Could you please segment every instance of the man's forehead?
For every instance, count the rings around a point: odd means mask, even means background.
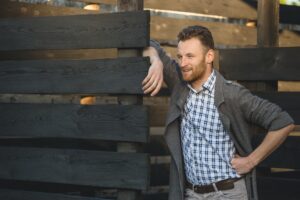
[[[181,54],[184,54],[198,52],[202,52],[204,49],[203,45],[201,43],[198,39],[193,40],[189,39],[190,40],[181,41],[178,43],[177,48],[177,52]]]

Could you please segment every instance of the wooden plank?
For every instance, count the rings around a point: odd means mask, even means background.
[[[167,18],[163,17],[151,16],[151,38],[158,40],[173,40],[176,45],[176,36],[184,27],[192,25],[200,25],[205,26],[210,29],[214,37],[215,45],[219,48],[253,47],[256,46],[257,36],[257,29],[254,27],[248,27],[239,25],[214,22],[206,22],[194,20],[175,19]],[[286,30],[284,30],[280,33],[279,40],[280,46],[300,46],[300,38],[298,34],[294,32]]]
[[[36,60],[47,59],[51,60],[56,59],[56,60],[67,59],[77,59],[75,60],[82,59],[98,59],[111,58],[115,58],[117,54],[116,49],[79,49],[75,50],[40,50],[30,51],[26,50],[22,51],[5,51],[0,53],[0,60]]]
[[[265,177],[258,177],[258,189],[259,199],[268,200],[280,200],[284,199],[295,200],[299,200],[300,198],[300,189],[299,191],[300,180],[298,179],[287,179],[283,178]]]
[[[300,137],[295,136],[289,136],[282,145],[261,163],[259,165],[260,167],[264,167],[271,168],[269,167],[280,168],[300,169],[300,162],[299,158],[300,150]],[[263,139],[265,135],[263,134],[257,134],[255,138],[253,139],[253,143],[254,147],[258,146],[261,142]]]
[[[62,138],[85,139],[93,139],[119,141],[147,142],[148,136],[148,119],[146,107],[140,106],[96,105],[90,105],[50,104],[0,104],[0,112],[2,113],[0,117],[0,138]]]
[[[2,147],[0,148],[0,158],[1,162],[0,169],[0,179],[27,181],[57,183],[77,185],[114,188],[135,189],[143,190],[147,188],[148,184],[148,170],[149,162],[147,154],[137,153],[120,153],[93,151],[81,150],[61,150],[57,149],[37,148]]]
[[[300,92],[300,82],[298,81],[278,81],[278,91],[284,92],[282,91],[289,92]]]
[[[214,38],[215,44],[220,45],[220,44],[225,45],[239,46],[256,45],[256,29],[252,27],[248,27],[231,24],[225,24],[214,22],[205,22],[193,20],[166,19],[165,17],[160,17],[152,16],[151,19],[151,38],[158,40],[177,40],[177,35],[184,27],[194,25],[200,25],[205,26],[210,29],[212,33]]]
[[[39,192],[30,191],[14,190],[4,189],[0,189],[0,197],[1,199],[10,200],[107,200],[109,199],[90,197],[79,196],[69,195],[57,194],[53,193]]]
[[[0,51],[19,50],[50,49],[84,49],[107,48],[136,48],[148,46],[149,42],[149,17],[150,15],[148,11],[139,11],[135,12],[126,12],[109,14],[87,15],[62,16],[46,17],[36,17],[20,18],[0,19]]]
[[[43,4],[32,4],[17,2],[13,2],[10,0],[2,0],[1,3],[2,3],[0,9],[0,18],[20,17],[45,16],[53,16],[72,15],[95,14],[99,13],[99,12],[87,10],[76,8],[64,7],[60,7]]]
[[[15,93],[21,93],[58,94],[65,93],[94,94],[102,93],[139,94],[143,94],[141,87],[141,83],[147,73],[149,66],[149,62],[148,58],[136,57],[138,58],[121,58],[115,59],[93,60],[37,60],[15,61],[0,61],[0,93],[6,93],[10,94]]]
[[[214,15],[238,18],[245,18],[256,19],[256,10],[242,1],[238,0],[216,0],[212,1],[200,0],[190,0],[189,3],[185,3],[180,0],[166,0],[162,1],[156,0],[149,0],[145,1],[145,8],[152,8],[170,10],[190,12],[200,13]]]
[[[291,81],[296,80],[300,80],[300,68],[296,67],[300,65],[300,58],[299,60],[300,49],[299,47],[283,48],[275,48],[258,48],[236,49],[226,49],[220,50],[220,71],[227,79],[238,80],[256,81],[263,80],[265,81],[270,80],[287,80]]]

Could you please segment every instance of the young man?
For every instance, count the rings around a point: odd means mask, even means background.
[[[167,56],[158,43],[151,41],[151,46],[144,51],[144,56],[149,56],[151,64],[148,74],[142,83],[144,92],[153,95],[158,93],[164,80],[171,91],[171,100],[167,119],[165,136],[171,155],[169,200],[195,200],[210,199],[219,200],[224,199],[247,200],[257,200],[255,167],[281,144],[294,128],[293,121],[289,115],[276,105],[251,94],[248,90],[236,83],[225,80],[213,67],[214,55],[214,43],[211,33],[207,28],[200,26],[192,26],[184,29],[178,34],[178,63]],[[253,123],[265,128],[268,132],[264,140],[256,149],[252,149],[251,142],[252,133],[250,128]]]

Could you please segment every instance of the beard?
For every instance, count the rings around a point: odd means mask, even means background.
[[[202,63],[194,67],[193,66],[185,68],[181,70],[181,74],[184,81],[189,82],[187,83],[191,84],[202,79],[203,78],[205,73],[207,69],[207,68],[204,63]]]

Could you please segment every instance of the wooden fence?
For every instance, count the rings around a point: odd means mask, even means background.
[[[217,46],[222,48],[235,47],[243,47],[256,46],[256,27],[257,13],[256,9],[247,5],[244,1],[238,0],[225,0],[207,1],[191,0],[189,4],[180,1],[166,0],[164,1],[154,0],[144,2],[145,8],[156,9],[160,9],[156,11],[151,10],[151,15],[150,33],[151,37],[161,42],[170,54],[176,55],[174,46],[177,32],[187,25],[199,24],[209,27],[214,36]],[[168,92],[164,89],[157,98],[143,97],[143,102],[149,109],[149,115],[150,136],[148,141],[145,145],[144,151],[150,154],[151,167],[150,172],[150,186],[149,190],[143,192],[143,198],[148,200],[157,199],[167,199],[170,156],[162,135],[164,131],[165,118],[169,99]],[[109,59],[102,60],[102,58],[113,58],[124,50],[106,49],[98,49],[104,47],[87,47],[87,49],[80,49],[80,45],[85,45],[89,42],[91,46],[95,41],[99,42],[98,36],[94,36],[94,40],[91,36],[84,36],[84,29],[78,27],[77,31],[81,32],[83,37],[78,37],[78,41],[74,37],[74,32],[67,33],[73,37],[72,42],[76,43],[68,45],[79,45],[77,49],[74,47],[58,49],[20,50],[1,51],[0,58],[3,62],[15,62],[14,66],[18,65],[16,61],[24,62],[28,60],[33,63],[32,59],[48,66],[48,72],[58,77],[59,72],[55,71],[49,60],[62,60],[60,66],[64,62],[69,62],[68,66],[74,66],[74,60],[81,66],[80,61],[88,61],[92,63],[91,59],[101,59],[102,63],[113,61]],[[108,91],[97,91],[97,93],[93,93],[91,85],[86,87],[86,93],[80,93],[78,87],[71,89],[68,88],[68,84],[73,85],[77,83],[67,83],[72,79],[63,79],[62,85],[65,85],[68,93],[61,92],[57,93],[53,93],[37,92],[33,95],[24,95],[17,92],[14,94],[4,94],[5,92],[1,92],[0,101],[13,103],[22,102],[31,104],[36,103],[50,103],[79,104],[80,98],[93,95],[92,102],[96,104],[117,104],[121,103],[128,104],[122,100],[124,95],[118,95],[112,91],[114,95],[107,95]],[[42,18],[42,16],[48,16],[88,14],[87,16],[101,12],[110,12],[115,9],[115,0],[77,0],[88,3],[98,3],[100,6],[100,11],[90,11],[76,8],[64,7],[55,7],[50,5],[21,3],[13,1],[6,0],[4,2],[10,2],[5,6],[1,6],[0,18],[14,18],[23,19],[29,16],[40,16],[37,18]],[[31,142],[36,146],[57,147],[62,148],[92,150],[118,151],[128,144],[124,138],[125,134],[115,131],[115,134],[120,133],[118,136],[118,142],[112,142],[108,137],[104,143],[101,139],[83,139],[78,136],[71,138],[66,133],[58,139],[54,137],[41,139],[37,138],[27,144],[27,138],[25,141],[6,139],[0,141],[4,146],[15,144],[28,147]],[[282,106],[295,117],[298,112],[297,102],[299,102],[299,92],[292,93],[280,92],[275,95],[272,93],[258,93]],[[254,26],[247,26],[246,23],[241,24],[197,19],[179,16],[179,17],[173,13],[166,15],[160,12],[164,10],[182,11],[189,12],[184,14],[192,14],[201,13],[221,16],[238,21],[250,22],[254,23]],[[283,28],[289,26],[283,26],[279,35],[279,40],[280,46],[299,46],[300,42],[299,37],[294,31]],[[93,193],[98,194],[106,194],[106,189],[102,192],[98,186],[96,191],[89,187],[79,186],[80,189],[64,185],[63,190],[55,187],[54,191],[64,193],[78,193],[79,190],[82,195]],[[85,81],[85,74],[83,69],[74,72],[74,78],[79,77],[82,71],[80,79]],[[282,174],[287,177],[293,177],[298,172],[276,173],[279,177]],[[275,184],[263,184],[263,190],[271,192],[271,187]],[[120,93],[125,94],[142,94],[139,92],[135,93],[127,88],[127,92],[123,92],[123,88]],[[280,81],[279,84],[286,85],[290,88],[290,81]],[[133,66],[133,64],[120,68],[112,73],[116,74],[120,70]],[[292,193],[298,192],[294,188],[298,185],[296,184],[289,187]],[[60,72],[63,74],[71,73],[68,67]],[[36,92],[41,90],[44,86],[34,86]],[[273,182],[272,176],[270,180],[266,178],[261,183]],[[292,139],[292,143],[296,142],[298,138],[294,135],[288,141]],[[102,74],[106,81],[109,81],[110,76]],[[60,89],[53,86],[49,91],[57,91]],[[226,58],[226,53],[224,50],[222,54],[223,62]],[[65,121],[75,124],[72,117]],[[143,140],[143,134],[139,134],[139,139],[138,143]],[[249,61],[254,61],[254,59],[243,59],[245,64]],[[277,60],[269,62],[276,62],[280,59],[281,53],[277,55]],[[1,82],[0,90],[5,90],[5,86]],[[259,49],[248,50],[250,53],[254,51],[263,51]],[[114,46],[122,48],[132,48],[129,46]],[[19,81],[19,85],[24,85],[21,79],[15,79]],[[122,65],[124,60],[129,58],[119,58]],[[60,85],[56,81],[52,80],[51,84],[55,84]],[[289,148],[288,144],[288,149],[297,149],[296,145]],[[279,66],[291,67],[287,63]],[[99,84],[103,83],[101,78],[97,80]],[[94,105],[89,108],[101,106],[106,107],[103,105]],[[87,127],[85,134],[94,134],[89,132]],[[66,27],[62,26],[61,31],[66,31]],[[287,75],[281,71],[277,75]],[[93,73],[88,73],[93,81]],[[96,121],[95,117],[86,117],[90,120],[94,119]],[[296,85],[294,90],[299,90],[299,86]],[[291,76],[297,76],[296,70]],[[74,130],[74,125],[70,125],[70,129]],[[279,80],[283,79],[277,77],[272,80]],[[65,38],[61,38],[61,42],[65,42]],[[9,181],[5,180],[4,184],[0,183],[7,185]],[[86,108],[86,106],[80,105],[75,105],[81,107]],[[143,76],[133,76],[137,79]],[[94,130],[92,124],[89,130]],[[30,138],[24,133],[23,137]],[[285,63],[291,59],[284,59]],[[99,72],[97,76],[101,76],[102,72]],[[40,83],[46,82],[43,78]],[[134,86],[139,90],[138,84]],[[25,194],[31,195],[26,190]],[[11,44],[5,40],[8,46]],[[31,73],[35,73],[33,67]],[[124,130],[125,126],[119,129]],[[126,22],[122,27],[126,27]],[[252,56],[257,57],[257,53]],[[281,15],[281,19],[285,16]],[[271,65],[263,65],[270,67]],[[115,113],[109,111],[110,114]],[[297,8],[295,13],[298,13]],[[268,68],[274,71],[273,68]],[[226,70],[221,71],[226,73]]]
[[[127,99],[136,99],[142,95],[141,82],[148,72],[149,60],[138,56],[126,57],[126,52],[135,51],[148,45],[149,41],[149,12],[144,11],[105,14],[43,17],[13,18],[0,18],[0,54],[12,56],[6,61],[3,55],[0,64],[0,92],[2,97],[0,105],[0,198],[8,200],[25,199],[37,200],[48,199],[76,199],[80,200],[129,199],[136,199],[141,191],[146,190],[149,184],[149,156],[140,150],[139,146],[148,141],[149,129],[147,108],[138,101],[134,102]],[[37,56],[13,59],[14,52],[40,51],[73,49],[99,49],[102,48],[119,48],[120,57],[109,59],[36,59]],[[46,95],[59,95],[62,99],[66,96],[113,95],[117,98],[116,104],[94,105],[82,105],[78,102],[68,101],[51,103],[37,100]],[[13,98],[18,97],[17,101],[4,98],[5,94]],[[28,98],[31,94],[36,98]]]

